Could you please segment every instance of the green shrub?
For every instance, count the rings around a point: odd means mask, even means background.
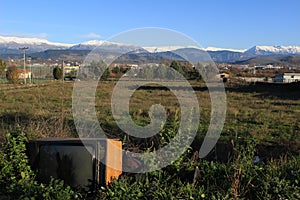
[[[9,67],[8,68],[6,72],[6,77],[9,82],[9,83],[16,84],[20,81],[19,80],[20,70],[14,65]]]
[[[191,154],[186,153],[171,165],[163,169],[151,173],[124,176],[119,179],[114,181],[110,186],[100,188],[99,195],[102,199],[300,199],[300,188],[299,184],[300,176],[300,158],[296,156],[288,158],[287,157],[277,160],[254,162],[256,142],[250,138],[245,140],[233,142],[234,154],[233,160],[229,163],[222,163],[215,161],[200,160],[193,162],[195,158],[187,159]],[[194,180],[196,167],[199,169],[197,178]]]
[[[63,78],[63,71],[60,67],[56,66],[53,70],[53,75],[54,79],[58,80]]]
[[[300,156],[295,156],[285,157],[276,160],[272,159],[267,161],[254,162],[256,142],[251,139],[240,141],[236,139],[233,143],[234,153],[232,162],[226,163],[195,159],[194,154],[191,158],[190,148],[176,161],[172,164],[160,170],[143,174],[126,174],[106,187],[100,187],[96,196],[101,199],[300,199]],[[28,160],[25,152],[26,148],[25,144],[27,140],[26,136],[19,128],[7,135],[0,151],[0,199],[70,199],[74,198],[75,192],[69,187],[64,186],[63,182],[58,180],[52,179],[49,184],[44,185],[39,183],[35,180],[35,175],[28,165]],[[170,138],[166,137],[164,142],[168,142]],[[170,136],[174,133],[170,132]]]
[[[171,176],[171,175],[164,171],[160,170],[155,172],[148,173],[141,175],[136,175],[136,177],[130,176],[124,176],[119,179],[114,181],[111,186],[100,188],[99,193],[100,199],[124,199],[128,200],[135,199],[195,199],[204,198],[205,196],[203,187],[199,187],[195,188],[193,184],[182,182],[179,178]]]
[[[29,165],[28,160],[26,153],[26,146],[27,138],[24,132],[23,133],[18,126],[17,130],[13,131],[5,136],[3,147],[0,151],[0,198],[3,199],[66,199],[64,200],[72,199],[74,195],[74,191],[69,187],[64,186],[63,181],[51,179],[50,183],[46,185],[39,183],[35,180],[35,174],[31,169]]]

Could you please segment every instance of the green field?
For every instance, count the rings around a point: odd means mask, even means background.
[[[247,84],[229,83],[225,86],[227,98],[227,111],[225,124],[218,145],[206,159],[199,160],[194,156],[200,146],[209,124],[211,109],[210,96],[203,82],[191,82],[198,99],[201,117],[197,135],[190,150],[184,154],[181,158],[165,169],[138,176],[126,175],[107,188],[100,188],[99,197],[106,199],[120,198],[131,199],[235,199],[243,198],[250,199],[274,199],[299,198],[299,169],[300,125],[300,101],[299,84],[282,85],[266,84],[251,85]],[[59,137],[77,137],[72,114],[72,91],[74,82],[51,81],[32,87],[17,87],[8,89],[7,84],[1,85],[0,96],[0,121],[1,139],[7,133],[15,130],[18,125],[30,138]],[[169,123],[163,131],[165,135],[141,140],[131,137],[126,137],[123,131],[119,129],[114,121],[111,111],[111,95],[116,82],[112,81],[104,81],[99,83],[96,94],[95,105],[99,122],[109,137],[118,138],[124,142],[124,148],[133,151],[153,150],[162,146],[173,137],[176,121],[179,105],[175,96],[170,90],[162,90],[160,86],[154,85],[135,91],[130,101],[130,113],[137,124],[143,126],[149,123],[148,109],[157,102],[166,107]],[[255,156],[259,156],[263,163],[255,164],[252,160]],[[200,178],[192,178],[198,167]]]
[[[226,86],[227,104],[227,113],[225,125],[222,134],[223,139],[230,137],[246,137],[251,136],[259,141],[277,143],[299,143],[300,135],[300,121],[299,117],[300,109],[300,105],[298,87],[290,87],[282,85],[247,85],[239,86],[232,84]],[[1,97],[0,101],[1,105],[0,111],[1,133],[3,134],[17,123],[33,137],[76,137],[76,133],[72,121],[72,96],[73,82],[68,82],[50,81],[36,87],[22,88],[17,88],[0,90]],[[130,101],[130,112],[137,124],[145,125],[149,122],[148,111],[151,106],[155,103],[159,103],[165,106],[168,112],[169,119],[174,118],[174,115],[179,108],[177,99],[169,90],[136,90]],[[108,135],[114,136],[118,136],[121,132],[115,124],[111,112],[111,96],[115,83],[114,81],[100,82],[96,94],[96,101],[95,105],[99,121],[104,127]],[[208,92],[203,83],[193,82],[192,83],[199,101],[200,115],[199,137],[205,135],[210,118],[210,97]],[[4,84],[0,88],[6,88],[8,84]]]

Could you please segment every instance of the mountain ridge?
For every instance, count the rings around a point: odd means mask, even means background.
[[[204,48],[193,46],[160,46],[140,47],[133,45],[113,42],[102,40],[93,40],[82,42],[78,44],[69,44],[53,42],[49,42],[48,40],[39,38],[24,38],[18,37],[0,36],[0,56],[7,57],[10,55],[21,55],[19,48],[25,46],[29,47],[28,53],[34,53],[34,55],[38,55],[47,58],[52,56],[57,57],[61,53],[70,55],[78,53],[79,55],[75,58],[86,55],[86,51],[91,51],[96,49],[102,52],[114,54],[114,53],[121,54],[130,52],[136,54],[140,53],[147,54],[155,54],[160,53],[164,55],[168,52],[178,53],[180,55],[184,55],[184,57],[188,57],[193,61],[202,60],[200,59],[208,56],[204,52],[209,54],[213,61],[220,62],[233,62],[245,60],[257,57],[279,56],[300,55],[300,46],[254,46],[248,49],[244,49],[242,50],[226,48],[210,47]],[[60,51],[50,51],[48,50],[62,50]]]
[[[280,55],[293,54],[300,54],[300,46],[255,46],[245,51],[245,54],[263,55],[267,55],[271,54],[271,53]]]

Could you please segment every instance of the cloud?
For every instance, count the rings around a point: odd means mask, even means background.
[[[101,35],[94,33],[89,33],[85,35],[82,36],[85,38],[93,39],[94,38],[101,38]]]

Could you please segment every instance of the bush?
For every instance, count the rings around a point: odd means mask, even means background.
[[[15,84],[17,84],[19,81],[20,70],[15,66],[14,65],[9,67],[8,68],[6,73],[6,77],[9,82]]]
[[[72,199],[74,194],[70,187],[65,187],[62,181],[51,179],[50,183],[46,185],[39,183],[35,180],[35,174],[31,169],[29,165],[28,160],[26,153],[26,147],[27,137],[18,126],[17,130],[10,133],[5,136],[5,140],[3,145],[3,149],[0,150],[0,198],[3,199],[66,199],[64,200]]]
[[[124,176],[114,182],[108,187],[100,189],[99,196],[103,199],[300,199],[300,158],[297,156],[287,159],[287,157],[276,160],[271,160],[264,162],[254,162],[256,142],[251,139],[244,141],[236,141],[232,144],[235,151],[233,161],[227,164],[214,161],[199,160],[193,163],[191,159],[186,161],[186,157],[190,154],[184,154],[184,158],[180,159],[164,169],[144,174],[130,175]],[[193,178],[197,173],[197,179]]]
[[[58,80],[63,78],[63,72],[61,68],[57,66],[53,69],[53,75],[54,79]]]
[[[234,156],[232,162],[228,163],[223,163],[212,161],[200,160],[196,157],[191,155],[188,151],[180,158],[171,165],[156,171],[143,174],[125,174],[120,178],[108,186],[99,188],[98,197],[101,199],[300,199],[300,156],[289,157],[284,157],[276,160],[262,161],[257,162],[253,160],[256,143],[251,139],[244,141],[237,141],[233,142]],[[28,160],[25,153],[27,137],[18,127],[17,130],[6,135],[3,147],[0,151],[0,199],[70,199],[74,198],[74,191],[69,187],[64,186],[63,182],[58,180],[53,179],[46,185],[38,183],[35,179],[35,175],[28,165]]]

